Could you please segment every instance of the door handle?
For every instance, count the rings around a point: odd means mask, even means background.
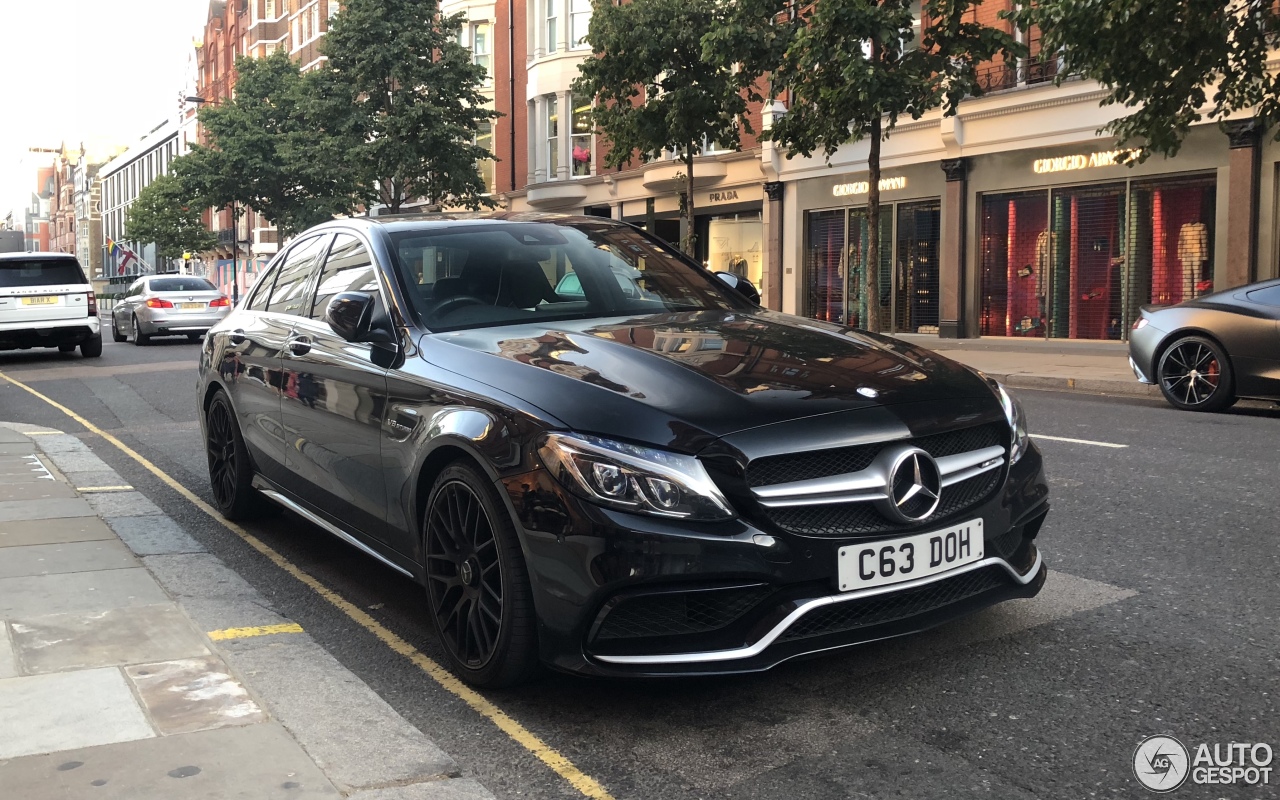
[[[235,329],[230,333],[229,338],[230,342],[235,345],[239,345],[244,343],[246,339],[245,333],[243,329]]]
[[[305,336],[293,339],[288,343],[287,348],[290,353],[295,356],[305,356],[310,352],[312,345],[311,340]]]

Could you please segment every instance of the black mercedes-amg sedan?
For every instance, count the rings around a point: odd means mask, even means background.
[[[759,671],[790,659],[922,630],[1004,600],[1037,594],[1047,574],[1034,541],[1048,513],[1046,477],[1019,404],[997,382],[935,354],[883,336],[769,311],[639,228],[607,220],[526,214],[343,219],[308,230],[279,254],[229,316],[209,332],[202,351],[198,397],[214,499],[227,518],[240,519],[282,506],[426,587],[424,607],[457,674],[478,686],[511,685],[541,665],[596,676],[664,676]]]

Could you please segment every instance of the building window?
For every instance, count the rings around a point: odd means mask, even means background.
[[[477,162],[477,167],[484,185],[484,194],[493,194],[495,190],[495,161],[491,158],[483,158]],[[485,120],[479,124],[475,138],[475,144],[492,153],[493,149],[493,122]]]
[[[545,4],[546,53],[553,53],[557,51],[558,31],[558,8],[561,0],[544,0]]]
[[[592,11],[591,0],[570,0],[570,47],[576,47],[589,46],[586,42]]]
[[[329,0],[328,5],[328,10],[327,15],[330,19],[340,11],[340,2],[337,0]]]
[[[559,177],[558,173],[559,165],[558,107],[558,98],[554,95],[549,95],[546,101],[547,159],[548,171],[547,180],[555,180]]]
[[[485,81],[489,83],[492,79],[491,60],[491,27],[488,22],[472,23],[471,30],[471,46],[474,63],[485,68]]]
[[[276,9],[276,0],[265,0],[265,18],[269,20],[273,20],[277,18]]]
[[[580,100],[574,105],[572,120],[572,176],[577,177],[591,176],[593,161],[592,136],[593,127],[590,116],[591,104],[589,100]]]

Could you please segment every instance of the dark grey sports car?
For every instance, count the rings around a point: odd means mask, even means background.
[[[1140,382],[1158,384],[1165,398],[1177,408],[1195,411],[1219,411],[1231,405],[1240,397],[1280,400],[1280,280],[1270,280],[1227,290],[1169,307],[1144,306],[1131,331],[1129,342],[1130,364]]]

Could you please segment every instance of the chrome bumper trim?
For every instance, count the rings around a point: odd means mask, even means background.
[[[1038,574],[1042,566],[1042,556],[1037,548],[1035,561],[1025,575],[1019,573],[1005,560],[997,557],[987,558],[944,573],[901,583],[806,600],[753,645],[726,650],[657,655],[613,656],[592,656],[597,660],[612,664],[633,665],[655,665],[723,662],[751,658],[762,653],[799,619],[817,608],[920,587],[990,566],[997,565],[1005,569],[1014,580],[1023,585],[1029,584]]]
[[[352,545],[373,558],[410,578],[414,577],[412,573],[391,561],[368,546],[350,534],[322,519],[276,491],[260,487],[260,492],[269,499],[301,516],[335,536]]]

